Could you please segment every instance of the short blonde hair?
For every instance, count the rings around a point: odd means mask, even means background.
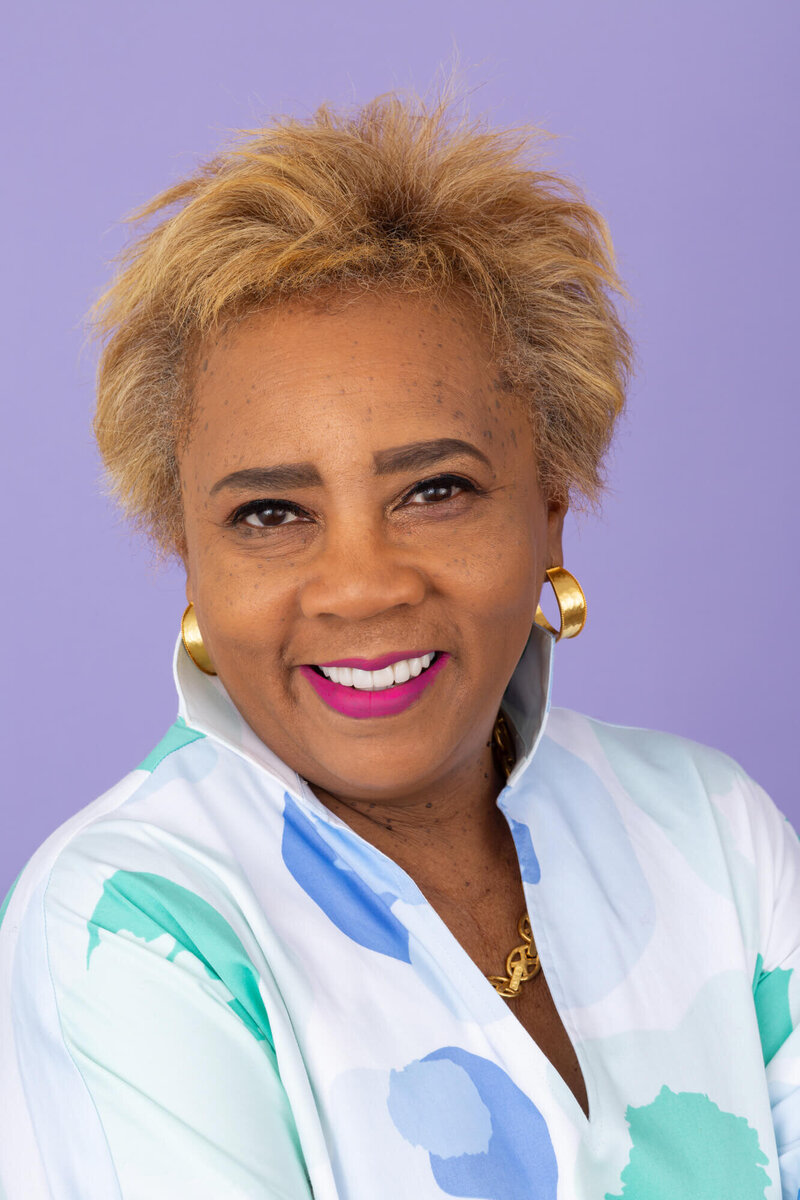
[[[575,184],[528,161],[537,132],[499,130],[457,114],[446,98],[431,102],[390,94],[348,113],[322,106],[309,119],[283,118],[259,130],[243,131],[230,146],[132,216],[140,224],[160,213],[160,222],[143,230],[122,256],[115,278],[92,310],[93,324],[105,343],[99,360],[94,428],[111,489],[129,516],[168,553],[181,547],[183,524],[177,452],[190,417],[193,355],[204,338],[230,320],[288,296],[332,287],[468,292],[488,321],[500,365],[512,390],[524,396],[537,435],[539,480],[546,494],[596,504],[604,485],[601,466],[623,404],[633,354],[614,303],[623,294],[606,223]]]

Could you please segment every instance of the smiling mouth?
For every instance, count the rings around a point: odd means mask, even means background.
[[[398,661],[378,670],[370,671],[352,667],[322,667],[312,664],[311,668],[317,674],[340,686],[366,692],[386,691],[403,684],[425,673],[442,655],[442,651],[432,651],[422,656]]]

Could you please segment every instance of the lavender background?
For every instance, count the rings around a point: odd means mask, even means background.
[[[796,822],[800,817],[796,783],[797,405],[798,8],[793,2],[590,0],[421,0],[279,4],[240,0],[138,0],[137,4],[16,2],[5,8],[3,44],[2,334],[6,424],[2,440],[4,736],[6,740],[0,840],[0,895],[44,836],[138,762],[174,717],[171,651],[184,602],[179,571],[159,571],[102,496],[89,426],[94,366],[79,322],[125,237],[118,219],[216,148],[227,129],[255,125],[274,111],[308,112],[321,100],[361,100],[398,85],[428,86],[456,49],[475,92],[471,106],[501,124],[534,119],[561,136],[550,150],[550,163],[578,177],[610,222],[624,276],[635,298],[628,320],[638,345],[639,369],[611,467],[613,487],[601,519],[569,520],[565,560],[589,595],[589,623],[578,641],[557,647],[555,701],[609,720],[677,731],[732,753]]]

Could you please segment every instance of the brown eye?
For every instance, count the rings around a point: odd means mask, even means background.
[[[239,510],[233,517],[233,524],[244,524],[250,527],[259,528],[274,528],[293,523],[298,519],[299,514],[287,505],[275,502],[262,502],[253,503]]]
[[[423,497],[422,504],[435,503],[452,499],[454,491],[475,491],[474,486],[467,480],[461,477],[453,476],[442,476],[416,485],[409,497],[411,501],[417,501],[418,497]]]
[[[258,509],[253,512],[249,512],[245,518],[245,524],[258,527],[271,526],[278,526],[278,524],[287,524],[297,520],[296,512],[291,512],[287,509],[274,508]]]

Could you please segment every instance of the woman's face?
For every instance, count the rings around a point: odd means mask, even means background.
[[[560,563],[564,505],[548,504],[537,486],[534,440],[520,400],[505,390],[478,319],[463,305],[395,294],[374,294],[330,303],[294,300],[257,314],[205,348],[198,371],[192,429],[179,461],[185,514],[187,586],[211,660],[235,704],[261,739],[312,784],[340,798],[401,803],[486,761],[486,747],[503,693],[529,636],[546,567]],[[378,660],[379,677],[354,676],[373,690],[348,686],[348,667],[328,680],[316,667],[353,659]],[[416,677],[420,662],[386,673],[386,664],[435,652],[440,655]]]

